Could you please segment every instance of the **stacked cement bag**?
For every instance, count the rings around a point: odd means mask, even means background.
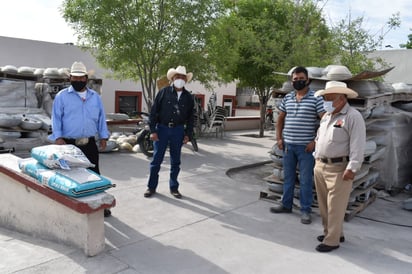
[[[37,108],[38,104],[34,89],[35,81],[24,80],[12,79],[14,80],[2,79],[0,86],[0,108],[21,107],[33,108]]]
[[[405,185],[409,183],[412,176],[412,170],[410,164],[412,160],[412,132],[411,128],[412,118],[412,88],[404,83],[397,83],[393,84],[371,80],[367,73],[361,73],[354,76],[345,66],[332,65],[325,68],[308,67],[309,75],[312,80],[310,86],[312,90],[319,90],[324,88],[327,81],[334,80],[346,82],[349,88],[353,89],[360,94],[358,98],[350,99],[349,103],[359,111],[365,120],[367,144],[365,151],[365,160],[360,171],[356,174],[353,191],[349,203],[366,202],[371,196],[373,187],[383,188],[387,190],[396,189],[403,189]],[[279,165],[281,158],[280,152],[272,148],[271,157],[275,165]],[[285,94],[293,90],[289,78],[278,91]],[[277,73],[283,75],[291,76],[291,70],[287,73]],[[277,169],[272,176],[281,175]],[[279,189],[270,185],[274,189]]]
[[[52,125],[50,119],[47,115],[40,113],[20,114],[25,111],[30,113],[30,109],[24,110],[16,107],[17,108],[4,108],[0,110],[0,137],[3,141],[1,142],[0,147],[7,149],[13,149],[20,154],[29,153],[32,147],[45,144],[47,137],[47,133]],[[34,112],[39,109],[31,109]]]
[[[0,137],[2,141],[0,145],[2,149],[14,150],[16,154],[25,155],[29,154],[31,148],[35,146],[39,146],[47,143],[47,135],[51,130],[51,122],[50,118],[52,101],[49,93],[46,89],[40,88],[36,82],[39,76],[36,69],[25,66],[18,68],[9,65],[2,68],[1,71],[5,76],[0,82]]]
[[[380,171],[379,184],[386,190],[397,190],[402,189],[411,182],[412,174],[411,164],[412,156],[412,132],[411,128],[412,118],[412,113],[401,109],[396,108],[390,105],[386,105],[385,110],[379,119],[369,125],[368,128],[373,135],[373,139],[377,142],[378,147],[385,147],[385,150],[381,153],[383,154],[373,165]]]
[[[31,158],[23,159],[19,161],[19,167],[22,171],[35,179],[41,184],[65,195],[73,197],[80,197],[90,195],[101,192],[113,186],[107,178],[95,173],[87,168],[93,166],[80,149],[73,145],[45,145],[47,146],[34,147],[31,152]]]

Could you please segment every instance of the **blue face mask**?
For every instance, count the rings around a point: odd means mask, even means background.
[[[327,113],[334,113],[332,112],[336,109],[333,105],[333,102],[335,101],[324,101],[323,103],[323,107]]]

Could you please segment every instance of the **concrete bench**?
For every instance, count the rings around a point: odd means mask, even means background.
[[[40,184],[34,179],[27,175],[22,173],[18,167],[18,161],[20,158],[11,154],[0,154],[0,226],[8,229],[26,234],[43,239],[65,244],[83,249],[86,256],[94,256],[104,250],[105,246],[104,219],[104,209],[114,207],[116,202],[114,196],[104,192],[80,198],[74,198],[63,195]]]

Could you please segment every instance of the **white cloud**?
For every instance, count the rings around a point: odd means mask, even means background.
[[[383,42],[383,46],[390,45],[394,48],[399,48],[399,44],[408,42],[408,35],[412,33],[411,29],[412,27],[412,1],[408,0],[376,0],[372,1],[358,0],[328,0],[324,8],[326,17],[327,20],[336,23],[341,19],[346,18],[350,13],[353,18],[363,16],[365,29],[369,30],[371,34],[379,33],[385,25],[389,18],[394,14],[398,12],[400,13],[401,24],[399,28],[390,31],[385,37]]]
[[[0,10],[0,36],[5,36],[28,39],[46,41],[60,43],[71,42],[75,43],[77,39],[74,32],[63,19],[58,8],[62,5],[63,0],[9,0],[3,1]],[[362,0],[324,0],[325,4],[325,17],[329,22],[336,23],[347,16],[350,10],[352,16],[356,17],[363,16],[365,21],[365,28],[370,29],[371,33],[375,33],[383,27],[392,14],[400,11],[401,21],[401,27],[390,32],[385,38],[384,45],[390,44],[395,48],[399,48],[399,44],[404,43],[408,40],[408,35],[412,33],[409,28],[412,28],[412,1],[408,0],[376,0],[372,1]]]
[[[0,35],[4,36],[52,42],[60,43],[71,42],[75,43],[77,39],[74,32],[64,20],[60,13],[59,8],[63,1],[43,0],[15,0],[11,1],[3,1],[0,10]]]

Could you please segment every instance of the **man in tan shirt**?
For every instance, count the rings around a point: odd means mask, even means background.
[[[354,98],[358,96],[356,92],[348,88],[345,82],[334,81],[328,81],[324,90],[319,90],[314,95],[324,97],[324,108],[326,113],[321,120],[316,139],[315,157],[316,161],[314,171],[315,183],[319,208],[324,230],[324,234],[316,237],[321,243],[315,249],[320,252],[328,252],[338,248],[340,242],[344,242],[343,229],[344,217],[352,187],[355,174],[360,168],[364,159],[364,151],[366,139],[366,132],[364,120],[359,111],[349,105],[346,98]]]

